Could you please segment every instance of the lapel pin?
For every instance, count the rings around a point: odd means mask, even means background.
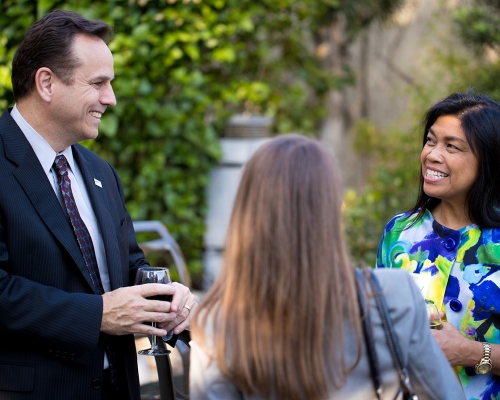
[[[101,188],[102,188],[102,184],[100,180],[99,182],[99,180],[94,178],[94,181],[95,185]]]

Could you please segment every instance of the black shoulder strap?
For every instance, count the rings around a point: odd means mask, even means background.
[[[385,297],[376,276],[370,271],[369,275],[369,280],[379,312],[380,313],[386,336],[393,360],[399,375],[402,387],[405,394],[405,397],[413,400],[418,400],[418,398],[414,391],[409,374],[405,366],[404,366],[398,339],[397,339],[389,312]]]
[[[395,367],[398,373],[403,393],[403,398],[414,400],[418,400],[418,396],[415,394],[408,371],[404,365],[398,340],[396,336],[385,298],[377,278],[371,271],[369,268],[364,270],[368,278],[369,285],[382,321],[389,349],[391,353]],[[362,277],[363,281],[360,282],[364,283],[363,271],[359,271],[357,275]],[[380,371],[377,371],[378,377],[378,383],[380,386]],[[368,338],[367,339],[367,347],[370,346]],[[372,347],[373,345],[373,337],[372,339]]]
[[[380,368],[375,348],[375,343],[372,330],[370,316],[366,304],[366,286],[363,271],[358,269],[356,271],[358,279],[358,300],[363,327],[363,331],[367,350],[370,372],[375,389],[377,400],[380,400],[382,396],[382,389]]]

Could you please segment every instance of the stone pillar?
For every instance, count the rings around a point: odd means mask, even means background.
[[[212,284],[218,274],[221,267],[227,229],[234,200],[241,177],[245,163],[249,160],[258,147],[269,140],[272,119],[264,117],[239,115],[229,119],[225,133],[226,137],[219,139],[223,155],[219,165],[211,171],[208,192],[208,211],[206,221],[206,229],[204,237],[203,272],[203,289],[207,290]]]

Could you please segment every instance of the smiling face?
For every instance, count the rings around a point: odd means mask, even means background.
[[[447,115],[438,117],[427,133],[426,143],[421,151],[421,160],[424,183],[423,190],[427,195],[455,205],[464,206],[468,194],[479,175],[479,162],[466,140],[465,134],[462,128],[460,119],[454,116]]]
[[[77,142],[88,139],[93,139],[97,137],[101,117],[107,107],[115,105],[116,101],[110,81],[114,78],[113,65],[113,57],[108,47],[101,39],[83,35],[77,35],[74,39],[72,46],[74,56],[80,61],[80,65],[74,69],[72,82],[68,86],[54,75],[54,82],[55,88],[52,100],[51,112],[52,124],[60,139],[67,147]]]

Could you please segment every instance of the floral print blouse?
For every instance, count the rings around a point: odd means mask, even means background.
[[[414,274],[420,274],[415,277],[425,298],[432,300],[444,311],[446,320],[453,324],[465,337],[473,340],[500,344],[500,228],[488,229],[481,229],[476,225],[467,226],[457,230],[450,229],[436,222],[431,213],[427,210],[421,219],[415,223],[416,214],[401,214],[393,218],[386,226],[378,248],[377,268],[403,268]],[[457,372],[468,399],[500,400],[500,377],[492,374],[477,375],[472,367],[457,367]]]

